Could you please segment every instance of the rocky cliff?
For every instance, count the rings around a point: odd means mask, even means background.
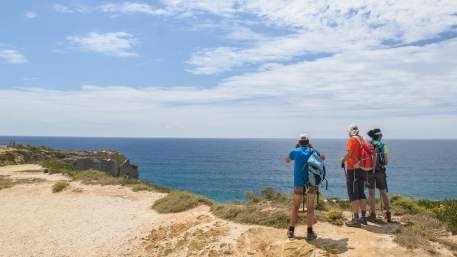
[[[24,145],[12,143],[0,148],[0,166],[19,164],[23,164],[38,163],[42,161],[53,159],[59,159],[71,165],[74,170],[87,170],[91,169],[105,172],[113,176],[125,176],[129,178],[138,179],[139,175],[138,166],[130,163],[129,159],[120,153],[112,150],[88,151],[73,151],[53,149],[48,147],[42,146],[37,147],[29,145]]]

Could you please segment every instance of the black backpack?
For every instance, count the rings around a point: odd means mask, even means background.
[[[373,145],[375,149],[376,159],[375,167],[375,171],[383,171],[385,170],[384,151],[384,146],[386,146],[382,143],[380,143],[376,145]]]

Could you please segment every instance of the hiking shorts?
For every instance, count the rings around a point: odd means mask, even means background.
[[[364,191],[365,189],[366,174],[367,172],[360,169],[356,169],[354,170],[349,170],[347,171],[346,180],[349,199],[351,202],[354,201],[359,200],[366,199],[366,196]]]
[[[375,172],[367,172],[367,188],[372,189],[376,188],[375,187],[380,190],[386,190],[387,188],[387,183],[385,169],[383,170],[378,170]]]

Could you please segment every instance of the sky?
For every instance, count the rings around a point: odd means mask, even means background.
[[[405,1],[383,0],[238,0],[84,1],[15,0],[0,2],[0,135],[57,136],[152,137],[293,138],[304,132],[312,138],[345,138],[350,124],[358,124],[363,132],[379,126],[387,138],[457,138],[457,0],[411,0]]]

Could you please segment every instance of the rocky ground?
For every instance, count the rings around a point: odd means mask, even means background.
[[[57,174],[51,175],[43,173],[39,165],[16,165],[0,167],[0,179],[18,182],[11,186],[0,189],[0,256],[187,256],[291,256],[295,257],[304,256],[432,256],[432,254],[420,249],[409,250],[394,243],[392,233],[398,225],[370,225],[363,229],[359,229],[333,225],[323,222],[318,222],[315,227],[319,237],[316,241],[309,243],[303,239],[307,228],[301,226],[296,229],[297,239],[292,240],[286,239],[286,230],[258,226],[238,224],[214,217],[207,206],[200,206],[188,211],[172,214],[159,214],[151,209],[151,205],[166,194],[153,192],[134,192],[125,187],[117,186],[84,185],[77,182],[70,182],[70,186],[60,193],[53,193],[51,187],[58,181],[68,181],[70,178]],[[433,256],[455,256],[446,248],[435,245],[436,251]]]

